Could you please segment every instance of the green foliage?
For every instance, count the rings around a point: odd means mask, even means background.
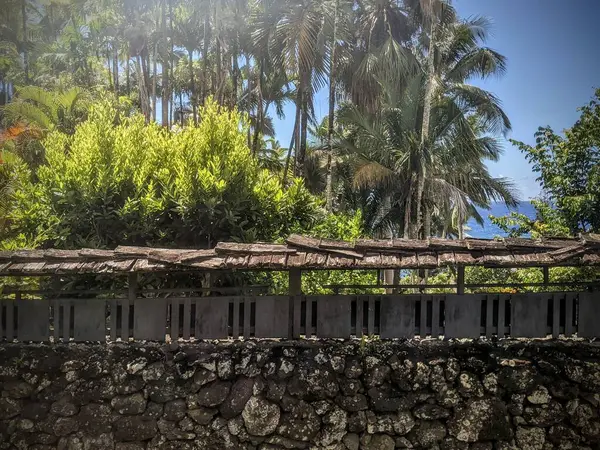
[[[377,271],[304,271],[302,275],[302,289],[305,294],[311,295],[332,293],[331,289],[324,287],[328,285],[374,285],[377,280]],[[307,235],[314,237],[353,241],[363,236],[362,217],[360,212],[351,215],[339,214],[329,214],[317,222],[314,227],[303,231]],[[288,294],[288,273],[278,272],[270,274],[262,274],[256,281],[257,283],[268,282],[272,284],[273,293]],[[302,232],[302,230],[294,228],[293,232]],[[350,294],[353,290],[344,290]]]
[[[6,151],[0,151],[0,245],[2,242],[2,238],[6,230],[10,223],[9,214],[13,207],[15,199],[15,192],[19,190],[26,182],[30,175],[29,171],[24,163],[18,156]]]
[[[538,202],[536,209],[541,220],[549,220],[547,228],[541,228],[541,234],[549,234],[557,231],[562,235],[566,231],[572,235],[582,232],[600,232],[600,88],[593,99],[579,110],[581,114],[579,119],[572,128],[566,130],[563,136],[558,135],[549,127],[539,128],[535,135],[536,145],[532,146],[516,141],[512,141],[525,155],[529,162],[533,164],[533,170],[540,175],[537,180],[541,183],[546,199],[545,204]]]
[[[233,239],[243,241],[270,240],[287,235],[291,229],[309,228],[315,222],[320,202],[307,191],[299,180],[295,180],[285,190],[277,177],[259,168],[246,143],[246,127],[237,111],[225,111],[212,101],[200,110],[202,121],[197,127],[189,126],[172,134],[156,124],[146,124],[141,115],[121,119],[112,104],[105,102],[96,105],[90,110],[89,119],[79,125],[72,137],[57,130],[50,133],[44,142],[47,164],[37,170],[38,182],[29,184],[16,192],[16,206],[10,215],[14,221],[13,236],[24,235],[29,242],[43,240],[44,245],[67,248],[86,247],[111,247],[124,244],[189,247],[211,247],[218,241]]]
[[[87,110],[86,105],[86,94],[81,88],[74,88],[64,91],[48,91],[42,88],[34,86],[26,86],[18,89],[15,99],[2,108],[4,122],[8,124],[23,122],[40,128],[45,131],[55,128],[64,133],[72,134],[76,126],[85,116]]]
[[[540,292],[574,290],[585,290],[585,287],[578,283],[596,280],[598,275],[597,269],[588,267],[554,267],[549,270],[550,282],[574,283],[567,288],[563,286],[552,287],[532,286],[522,288],[506,287],[491,288],[487,287],[467,289],[467,293],[484,293],[488,292],[497,293]],[[505,268],[488,268],[476,266],[465,268],[465,284],[479,285],[484,284],[515,284],[544,283],[543,272],[541,268],[525,268],[521,269]],[[456,273],[452,270],[444,270],[428,278],[428,284],[456,284]],[[438,288],[440,289],[430,289],[426,292],[435,293],[455,293],[455,289]],[[401,281],[408,284],[411,280],[407,277]]]
[[[510,215],[498,217],[490,216],[490,221],[501,229],[504,233],[510,237],[519,237],[528,235],[534,238],[538,238],[542,236],[560,236],[565,237],[570,235],[570,231],[565,221],[564,216],[547,201],[542,199],[534,199],[531,202],[535,209],[536,213],[535,219],[531,219],[525,215],[517,212],[511,212]]]

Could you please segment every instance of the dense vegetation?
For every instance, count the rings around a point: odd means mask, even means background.
[[[549,127],[540,127],[535,135],[536,145],[532,146],[519,142],[513,141],[527,157],[535,172],[539,174],[537,180],[542,185],[543,196],[533,202],[537,212],[537,218],[533,220],[514,212],[508,217],[494,219],[508,234],[518,236],[529,233],[534,236],[546,235],[565,236],[572,236],[582,232],[600,233],[600,88],[592,100],[580,109],[581,116],[575,124],[564,132],[564,136],[558,135]]]
[[[503,151],[498,138],[512,128],[495,95],[470,83],[475,80],[504,74],[506,58],[486,45],[490,23],[485,17],[460,18],[448,0],[6,0],[0,12],[0,212],[0,246],[4,248],[37,247],[113,247],[119,244],[208,247],[220,240],[280,240],[293,231],[349,240],[361,236],[423,238],[431,236],[462,237],[465,223],[493,201],[517,204],[511,181],[489,175],[485,162],[499,159]],[[597,230],[600,224],[598,153],[599,105],[596,99],[582,110],[582,119],[562,138],[549,129],[540,130],[536,148],[517,142],[539,173],[546,197],[538,202],[539,221],[531,221],[519,215],[496,219],[510,234],[565,234]],[[283,117],[286,110],[295,111],[287,120],[294,124],[291,142],[281,145],[275,138],[273,115]],[[328,113],[323,119],[315,114],[318,95],[328,98]],[[325,272],[308,280],[316,290],[331,281]]]

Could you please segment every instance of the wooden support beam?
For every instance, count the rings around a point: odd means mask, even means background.
[[[546,287],[549,284],[550,280],[549,272],[549,268],[550,267],[547,266],[543,267],[543,282]]]
[[[302,271],[299,269],[291,269],[288,271],[289,281],[289,304],[288,319],[289,317],[288,326],[288,338],[300,338],[301,308],[302,280]]]
[[[465,267],[463,266],[458,266],[457,269],[457,294],[462,295],[465,293]]]
[[[129,341],[130,333],[130,329],[129,325],[130,321],[129,314],[130,310],[130,306],[134,305],[137,297],[138,285],[138,273],[128,273],[128,294],[127,299],[123,299],[122,304],[121,339],[125,342]]]
[[[289,295],[298,295],[302,294],[302,285],[301,281],[302,277],[302,271],[299,269],[289,269]]]

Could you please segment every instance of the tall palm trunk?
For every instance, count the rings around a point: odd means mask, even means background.
[[[222,61],[221,34],[220,36],[221,29],[219,21],[220,19],[219,8],[220,2],[215,3],[215,17],[216,37],[215,48],[216,70],[216,93],[217,101],[219,105],[223,105],[223,82],[222,65]]]
[[[233,94],[231,103],[231,107],[235,107],[238,102],[238,93],[239,75],[238,52],[238,48],[237,35],[234,39],[232,54],[232,76]]]
[[[250,118],[252,114],[252,105],[251,101],[252,95],[252,79],[250,65],[250,57],[247,53],[246,58],[246,68],[248,84],[247,89],[248,94],[247,102],[248,106],[247,108],[248,118]],[[252,149],[252,135],[250,129],[248,129],[247,138],[248,147]]]
[[[166,55],[168,40],[166,22],[166,4],[167,0],[163,0],[161,7],[161,26],[162,30],[164,47],[163,50],[163,56],[161,59],[161,68],[162,66],[161,77],[162,88],[161,95],[161,122],[164,127],[169,128],[169,91],[170,87],[169,78],[169,64]]]
[[[209,62],[208,53],[209,48],[210,28],[210,18],[209,13],[205,15],[204,31],[203,54],[202,53],[203,61],[203,86],[201,99],[202,105],[205,102],[207,95],[209,81],[208,78],[208,66]]]
[[[157,93],[157,49],[158,43],[155,43],[153,53],[152,62],[153,66],[152,89],[152,120],[156,123],[156,117]]]
[[[257,104],[257,108],[255,122],[255,126],[253,142],[253,154],[258,156],[259,146],[259,142],[260,132],[262,128],[264,115],[263,108],[262,81],[264,70],[264,60],[261,60],[260,65],[259,71],[259,75],[257,81],[257,91],[258,95]]]
[[[21,0],[22,25],[23,37],[23,43],[25,44],[23,47],[23,57],[24,71],[25,83],[28,84],[29,82],[29,61],[27,47],[27,17],[26,4],[27,0]]]
[[[396,270],[391,269],[383,270],[383,280],[385,285],[390,285],[395,284],[395,276]],[[386,214],[389,214],[392,204],[392,199],[390,194],[384,196],[382,203],[383,208]],[[388,240],[392,240],[394,236],[392,227],[388,224],[383,231],[383,238]],[[395,289],[391,288],[386,290],[386,294],[392,294]]]
[[[145,116],[146,122],[149,122],[151,113],[150,110],[150,106],[146,84],[145,78],[142,67],[143,59],[138,52],[135,59],[136,63],[136,68],[138,75],[138,84],[140,100],[141,107],[143,115]]]
[[[107,72],[108,85],[110,89],[114,90],[114,86],[113,81],[114,71],[111,66],[112,59],[111,54],[110,46],[107,44],[105,56],[106,56]]]
[[[190,95],[190,100],[192,105],[192,109],[194,125],[198,124],[197,102],[196,95],[196,88],[194,76],[193,59],[193,49],[188,49],[189,63],[190,90],[191,94]]]
[[[297,176],[305,177],[305,163],[307,139],[308,119],[308,106],[306,88],[306,78],[305,74],[300,74],[300,81],[298,93],[298,108],[301,108],[301,118],[299,134],[300,135],[297,147],[298,149],[296,156],[296,172]]]
[[[423,148],[428,145],[429,137],[431,113],[434,90],[435,66],[435,41],[436,19],[433,14],[431,19],[430,39],[427,60],[427,83],[424,102],[421,136],[421,147]],[[425,167],[422,167],[419,177],[417,190],[415,226],[412,237],[417,238],[421,228],[423,218],[421,214],[426,172]]]
[[[119,70],[118,47],[118,43],[116,37],[112,43],[112,51],[113,73],[113,79],[115,95],[118,99],[119,93]]]
[[[335,89],[336,83],[335,72],[337,37],[337,13],[339,5],[339,0],[336,0],[334,11],[334,23],[332,40],[330,77],[329,94],[329,114],[328,123],[327,146],[328,151],[327,154],[326,181],[326,209],[331,212],[333,207],[333,194],[332,190],[333,174],[332,151],[333,153],[332,142],[335,119],[334,117],[335,111]]]
[[[173,4],[173,0],[168,0],[169,4],[169,18],[170,40],[171,45],[170,46],[169,60],[170,78],[171,82],[169,86],[170,90],[169,94],[170,94],[171,103],[170,124],[174,123],[174,119],[176,98],[176,94],[174,89],[172,85],[175,79],[174,74],[174,61],[175,61],[174,57],[175,53],[174,48],[174,27]]]

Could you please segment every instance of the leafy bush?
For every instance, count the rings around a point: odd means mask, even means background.
[[[203,121],[196,127],[191,125],[173,134],[156,124],[146,124],[141,114],[121,119],[116,109],[108,102],[96,104],[91,108],[88,120],[79,125],[72,136],[54,130],[45,138],[46,163],[37,170],[37,182],[31,182],[17,191],[12,212],[13,236],[24,236],[28,242],[65,248],[92,247],[112,247],[123,244],[156,246],[211,247],[221,240],[238,240],[242,241],[273,240],[294,230],[310,228],[319,215],[319,200],[307,191],[300,180],[295,180],[285,189],[277,177],[259,168],[246,143],[247,125],[237,111],[225,111],[210,101],[200,112]]]

